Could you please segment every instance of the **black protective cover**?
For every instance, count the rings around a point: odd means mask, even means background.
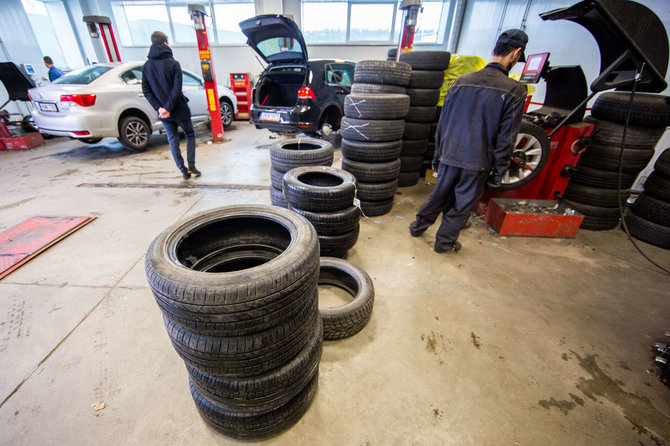
[[[8,93],[10,101],[30,101],[28,94],[28,90],[36,87],[36,86],[32,79],[17,65],[11,62],[2,62],[0,65],[0,82],[2,82]]]

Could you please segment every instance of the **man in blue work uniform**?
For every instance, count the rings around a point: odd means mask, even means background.
[[[195,135],[191,120],[191,113],[186,96],[182,93],[182,71],[180,65],[173,57],[172,51],[168,45],[167,36],[159,31],[155,31],[151,37],[152,44],[148,55],[148,59],[143,68],[142,89],[145,97],[158,113],[166,131],[171,152],[184,180],[188,180],[191,175],[200,176],[201,172],[195,167],[195,149],[196,144]],[[188,170],[185,166],[179,145],[178,126],[182,128],[186,137]]]
[[[481,195],[488,180],[490,186],[500,185],[502,177],[507,169],[521,123],[527,92],[526,86],[509,78],[509,70],[519,61],[525,62],[524,52],[528,39],[526,33],[515,28],[501,33],[494,49],[492,62],[481,70],[461,76],[454,82],[445,99],[437,129],[433,169],[438,172],[437,185],[416,216],[416,220],[410,226],[410,234],[416,238],[435,222],[441,212],[442,222],[437,232],[434,248],[435,252],[457,252],[462,247],[457,239],[471,212]]]
[[[49,56],[44,56],[43,60],[45,65],[49,69],[48,74],[50,83],[63,76],[64,72],[56,67],[51,57]]]

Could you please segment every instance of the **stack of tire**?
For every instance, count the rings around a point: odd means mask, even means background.
[[[409,109],[409,99],[406,95],[406,87],[409,83],[411,70],[410,66],[404,63],[371,60],[357,62],[351,93],[345,99],[345,116],[342,120],[342,169],[354,175],[357,181],[357,196],[360,200],[360,206],[365,216],[374,216],[386,214],[392,209],[394,196],[397,188],[401,162],[399,158],[402,147],[402,137],[405,123],[404,119]]]
[[[439,100],[440,90],[444,80],[444,70],[448,69],[451,53],[444,51],[409,51],[400,54],[399,60],[410,65],[412,70],[407,92],[410,99],[410,108],[406,118],[401,157],[401,172],[398,178],[399,187],[409,187],[418,183],[424,163],[424,157],[427,152],[432,125],[436,118],[437,111],[436,106]],[[391,49],[388,53],[389,59],[395,59],[396,49]]]
[[[356,193],[356,178],[351,174],[343,170],[330,167],[319,166],[297,167],[289,171],[284,175],[283,184],[283,192],[290,209],[306,218],[315,228],[319,239],[321,256],[342,257],[354,246],[358,239],[359,229],[360,209],[353,204]]]
[[[585,215],[581,228],[591,230],[610,230],[617,226],[620,216],[618,205],[620,199],[625,202],[637,177],[654,155],[654,147],[670,122],[670,107],[665,96],[637,93],[634,98],[633,106],[626,134],[626,143],[623,153],[620,191],[618,191],[618,172],[622,138],[631,95],[627,92],[608,92],[600,95],[594,103],[591,116],[585,118],[586,122],[594,123],[595,127],[591,135],[592,143],[581,156],[575,173],[572,177],[563,195],[565,204]]]
[[[442,107],[438,106],[436,109],[436,114],[430,130],[427,149],[424,158],[423,165],[421,170],[420,177],[425,177],[426,172],[428,169],[432,169],[432,165],[435,153],[435,136],[437,129],[441,112]]]
[[[297,167],[313,165],[328,166],[332,165],[334,154],[334,150],[331,143],[321,139],[306,137],[297,137],[283,140],[276,143],[271,147],[271,184],[270,193],[271,203],[276,206],[288,208],[288,204],[283,196],[282,187],[283,177],[285,173],[292,169]]]
[[[316,231],[307,220],[291,211],[271,206],[240,206],[215,209],[193,216],[168,228],[153,241],[147,252],[145,266],[148,281],[162,313],[167,332],[176,351],[185,362],[189,377],[190,389],[197,408],[205,422],[220,433],[239,439],[259,439],[275,435],[293,425],[307,409],[316,392],[323,337],[323,324],[318,310],[319,246]]]
[[[624,217],[626,226],[633,237],[659,247],[670,249],[670,149],[666,149],[659,157],[654,166],[654,170],[644,183],[644,191],[637,198],[632,207],[632,212],[627,212]]]

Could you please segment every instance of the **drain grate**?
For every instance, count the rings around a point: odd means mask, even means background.
[[[77,186],[79,187],[92,188],[132,188],[165,189],[208,189],[231,190],[253,191],[258,190],[270,190],[270,185],[255,185],[233,184],[191,184],[147,183],[83,183]]]

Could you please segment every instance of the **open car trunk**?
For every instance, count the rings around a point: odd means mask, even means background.
[[[259,81],[256,90],[254,101],[256,107],[292,107],[296,105],[298,97],[298,91],[306,85],[307,74],[309,70],[303,66],[291,66],[289,67],[277,67],[268,69]]]

